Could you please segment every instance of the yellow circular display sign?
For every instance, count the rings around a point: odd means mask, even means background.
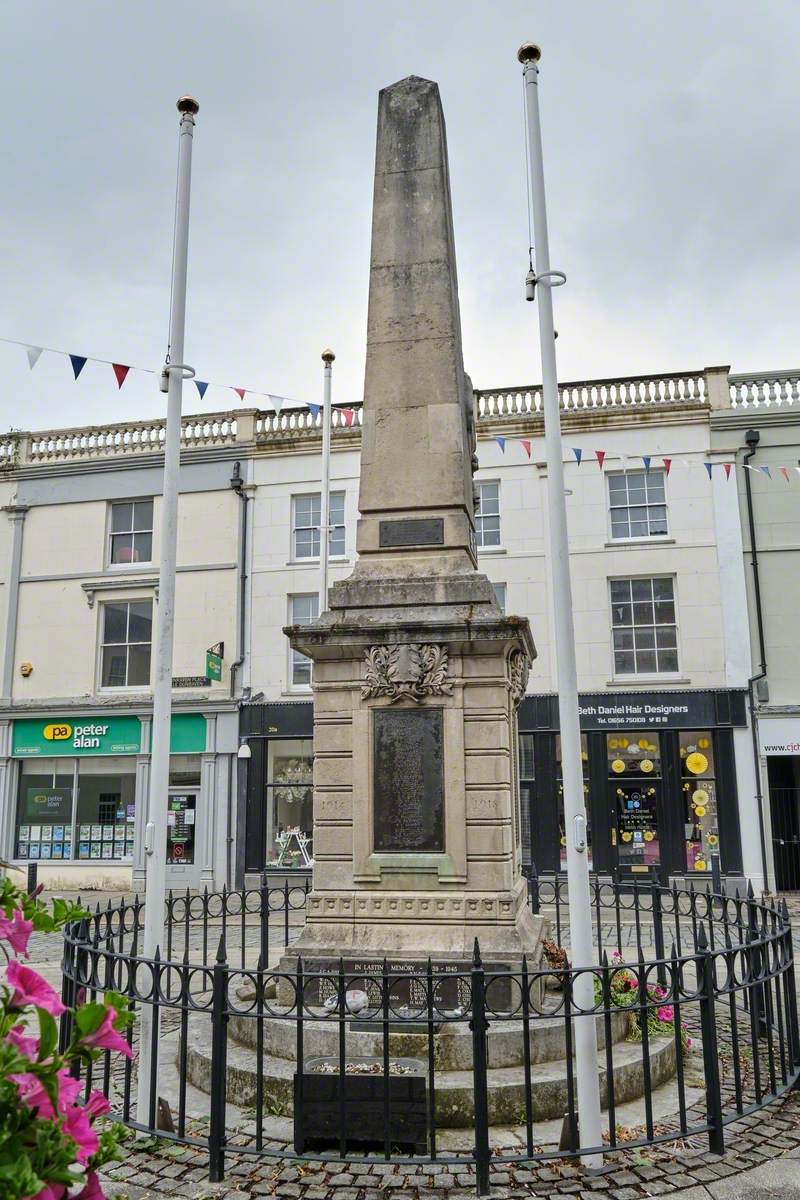
[[[703,737],[698,739],[697,745],[700,750],[704,750],[709,749],[710,743],[708,738]]]
[[[707,804],[709,797],[708,793],[705,789],[699,788],[692,793],[692,800],[695,805],[699,804],[703,805]]]
[[[566,846],[566,838],[567,837],[563,836],[560,839],[560,845],[562,846]]]
[[[650,830],[646,830],[644,833],[644,840],[651,843],[654,838],[654,833]]]
[[[619,774],[625,772],[625,764],[623,760],[617,758],[611,762],[611,768],[614,773]]]
[[[707,839],[709,846],[716,846],[718,843],[718,838],[715,834],[710,834]]]
[[[697,871],[702,871],[706,869],[706,865],[704,859],[696,859],[694,865],[694,869]]]
[[[645,773],[649,773],[653,771],[654,767],[653,762],[649,759],[646,758],[641,761],[641,770]]]
[[[708,761],[705,755],[699,752],[695,751],[688,755],[685,761],[687,769],[694,775],[699,775],[705,772],[708,767]]]
[[[624,831],[622,834],[622,840],[625,842],[630,842],[632,839],[632,833],[628,831]]]
[[[706,815],[706,810],[705,806],[701,805],[695,805],[694,811],[697,817],[701,818]]]

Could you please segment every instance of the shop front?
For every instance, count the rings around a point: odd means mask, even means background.
[[[664,878],[702,875],[711,872],[713,856],[718,855],[723,873],[741,873],[742,863],[733,732],[746,725],[745,694],[736,690],[582,695],[580,699],[583,779],[589,829],[590,868],[598,872],[618,871],[622,876],[657,873]],[[566,845],[557,696],[528,696],[520,707],[520,772],[525,854],[540,874],[566,870]]]
[[[240,712],[240,739],[250,755],[239,759],[239,801],[237,827],[244,834],[237,839],[237,881],[252,877],[266,870],[277,880],[288,874],[308,875],[313,859],[313,703],[302,701],[284,703],[243,705]]]
[[[800,715],[782,713],[777,715],[762,711],[758,718],[760,754],[765,763],[769,805],[772,855],[776,890],[800,891]]]
[[[59,715],[13,721],[9,748],[15,785],[10,799],[13,818],[8,827],[7,856],[20,867],[32,862],[61,869],[47,874],[80,875],[82,883],[104,875],[115,882],[131,881],[131,872],[141,867],[143,834],[149,779],[151,724],[150,715],[96,715]],[[204,763],[209,759],[207,715],[194,712],[172,716],[167,839],[168,885],[175,887],[196,886],[200,880],[209,805],[204,802]]]

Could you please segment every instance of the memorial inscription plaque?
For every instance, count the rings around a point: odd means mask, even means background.
[[[385,520],[379,522],[379,544],[381,548],[405,547],[419,545],[444,545],[444,527],[442,518],[415,518],[413,519]]]
[[[431,853],[444,852],[443,711],[439,708],[400,710],[376,709],[373,714],[373,772],[374,852]]]

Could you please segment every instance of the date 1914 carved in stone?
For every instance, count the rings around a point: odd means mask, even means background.
[[[418,702],[427,696],[452,694],[453,684],[448,678],[448,653],[446,647],[428,644],[411,643],[389,646],[371,646],[365,653],[365,682],[362,688],[362,698],[367,699],[382,697],[388,698],[392,703],[404,699]]]

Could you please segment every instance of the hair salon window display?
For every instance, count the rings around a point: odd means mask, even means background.
[[[681,780],[686,846],[686,867],[688,871],[709,871],[711,867],[711,855],[719,852],[719,838],[713,740],[710,732],[691,732],[680,733]]]
[[[63,1054],[57,1052],[59,1032],[56,1020],[66,1009],[57,993],[43,977],[24,963],[31,934],[55,933],[67,923],[89,916],[82,909],[61,899],[53,900],[50,910],[38,898],[38,890],[27,896],[6,877],[0,884],[0,957],[5,959],[0,978],[0,1195],[5,1200],[103,1200],[104,1194],[97,1175],[98,1168],[119,1156],[119,1145],[125,1133],[121,1125],[103,1120],[111,1107],[101,1091],[94,1091],[84,1098],[84,1083],[72,1076],[70,1068],[75,1062],[92,1063],[107,1050],[133,1056],[123,1032],[132,1020],[125,996],[108,991],[102,1002],[83,1003],[75,1007],[71,1042]]]
[[[661,752],[659,735],[645,731],[641,732],[611,734],[607,735],[607,749],[609,776],[613,783],[617,814],[617,848],[620,865],[636,868],[657,866],[660,861],[660,842],[658,820],[658,782],[661,776]]]

